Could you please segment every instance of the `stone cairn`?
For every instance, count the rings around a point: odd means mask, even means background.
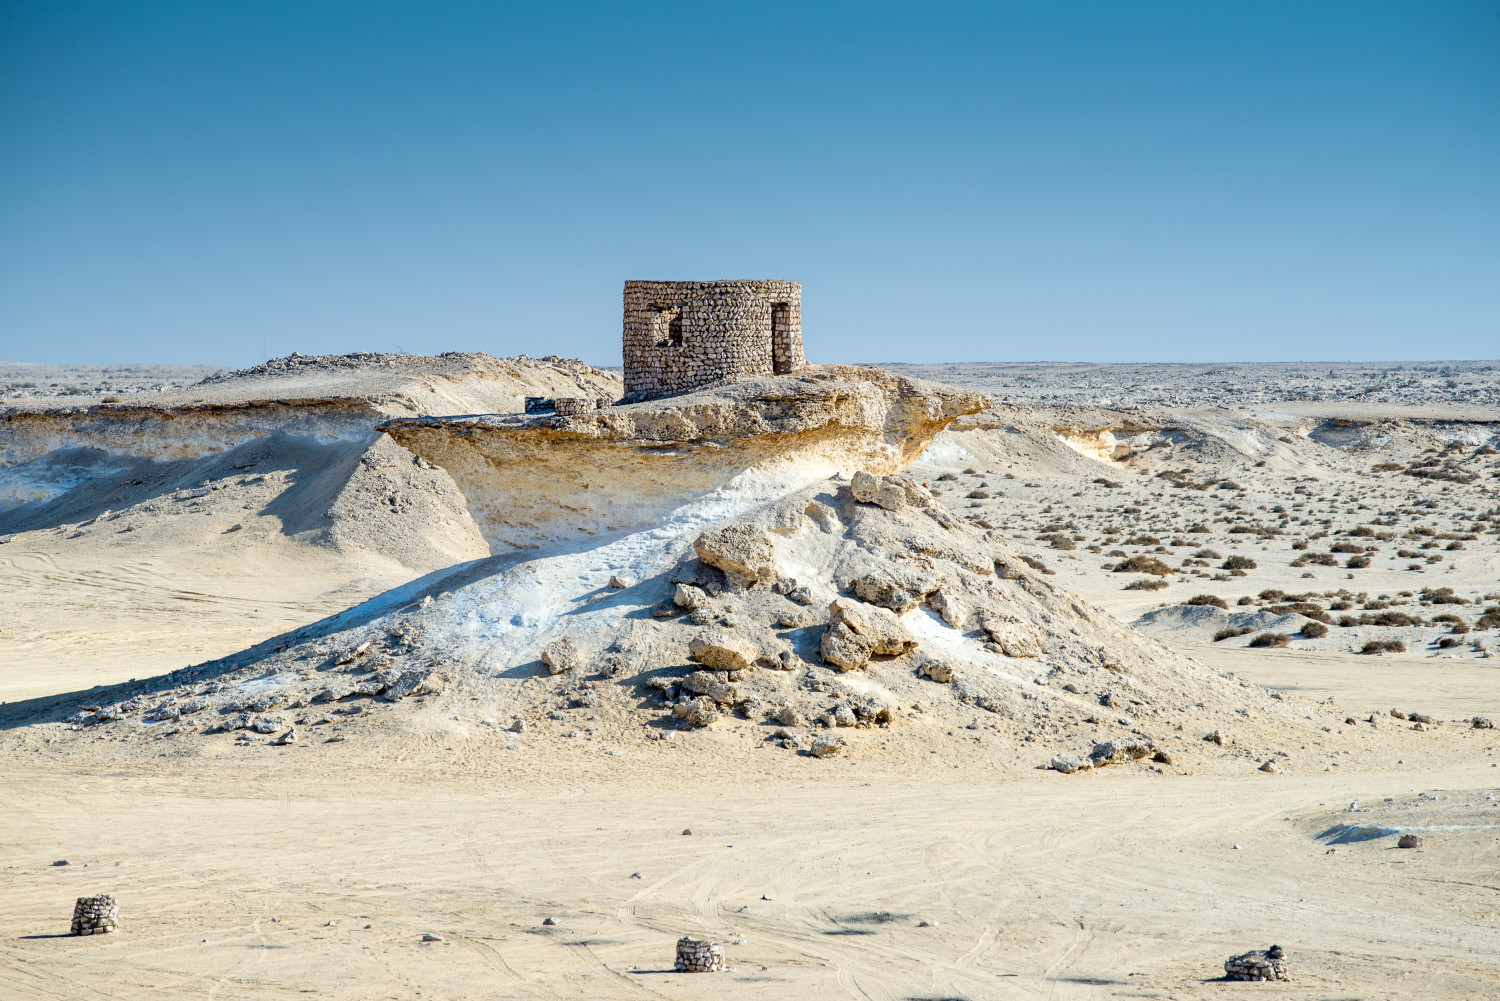
[[[1265,951],[1251,951],[1226,960],[1224,966],[1227,979],[1239,981],[1283,981],[1288,979],[1285,951],[1278,945],[1273,945]]]
[[[674,967],[675,971],[697,973],[720,972],[724,970],[724,957],[722,944],[683,937],[676,944],[676,957]]]
[[[107,893],[94,896],[77,898],[71,924],[71,935],[87,935],[111,933],[117,931],[118,911],[117,899]]]

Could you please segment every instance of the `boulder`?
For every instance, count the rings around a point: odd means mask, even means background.
[[[1035,631],[1017,619],[990,612],[981,613],[981,626],[996,646],[1008,657],[1017,658],[1028,658],[1040,656],[1042,647]]]
[[[726,628],[709,628],[692,639],[689,648],[689,654],[692,659],[712,669],[728,671],[742,671],[751,669],[760,655],[759,647],[749,639]]]
[[[841,736],[817,736],[811,742],[808,749],[812,757],[823,758],[830,757],[843,753],[847,748],[847,741]]]
[[[735,686],[724,681],[715,674],[705,671],[695,671],[681,681],[681,689],[694,695],[705,696],[720,704],[730,704],[739,700],[738,691]]]
[[[938,661],[926,661],[919,669],[918,674],[935,682],[946,684],[952,682],[956,676],[956,672],[951,665]]]
[[[702,561],[721,570],[732,588],[741,589],[776,578],[774,566],[774,547],[768,535],[757,529],[744,525],[731,525],[722,529],[706,531],[695,540],[694,549]]]
[[[904,475],[880,476],[864,471],[854,473],[851,483],[851,492],[857,502],[877,505],[887,510],[898,511],[910,506],[925,508],[932,506],[933,498],[929,491],[919,483]]]
[[[718,719],[719,715],[716,703],[711,699],[703,697],[682,701],[673,706],[673,716],[695,727],[706,727]]]
[[[937,582],[926,578],[914,572],[891,567],[877,570],[862,577],[851,580],[846,589],[851,590],[863,601],[890,609],[898,614],[904,613],[916,607],[931,593],[936,590]]]
[[[571,671],[582,665],[582,656],[570,637],[564,637],[546,645],[541,654],[541,660],[551,674],[555,675]]]
[[[430,670],[422,669],[411,669],[402,672],[394,681],[390,683],[379,696],[386,701],[396,702],[408,696],[433,693],[440,689],[440,678]]]
[[[824,660],[844,671],[864,666],[873,654],[899,655],[917,647],[917,641],[891,610],[844,598],[837,598],[829,606],[830,624],[822,639],[821,653]]]
[[[926,604],[940,616],[947,625],[956,629],[962,628],[968,616],[968,609],[955,592],[941,587],[926,595]]]
[[[691,611],[699,609],[705,606],[708,600],[708,595],[701,588],[687,584],[678,584],[674,593],[673,602],[677,607]]]

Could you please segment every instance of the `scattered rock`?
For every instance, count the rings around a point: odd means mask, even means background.
[[[285,746],[295,744],[298,740],[297,733],[295,728],[291,728],[286,731],[275,740],[273,744],[279,746]]]
[[[1401,849],[1410,849],[1421,848],[1423,844],[1423,837],[1413,834],[1403,834],[1399,839],[1396,846]]]
[[[630,578],[613,574],[608,581],[607,587],[613,589],[627,589],[633,586],[635,582]]]
[[[1260,771],[1268,773],[1278,773],[1281,769],[1275,759],[1267,759],[1259,768]]]
[[[1221,746],[1226,743],[1226,739],[1220,731],[1216,730],[1205,736],[1204,740]]]
[[[427,933],[422,935],[421,940],[423,942],[445,942],[445,937],[439,934]]]
[[[1494,729],[1494,723],[1488,718],[1477,716],[1470,720],[1471,727],[1475,729]]]
[[[558,924],[557,920],[549,916],[545,918],[541,923],[545,926],[555,926]]]

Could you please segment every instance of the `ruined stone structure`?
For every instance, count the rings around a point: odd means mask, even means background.
[[[118,903],[112,895],[101,895],[77,898],[71,924],[71,934],[76,936],[112,933],[118,929]]]
[[[654,281],[627,281],[624,287],[623,351],[625,400],[632,401],[667,395],[726,380],[791,373],[804,366],[800,322],[800,283],[785,281],[660,282]]]

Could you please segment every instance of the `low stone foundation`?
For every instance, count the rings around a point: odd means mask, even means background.
[[[72,918],[71,935],[87,935],[111,933],[117,931],[118,913],[118,904],[114,896],[102,894],[94,896],[77,898]]]
[[[1288,979],[1285,951],[1279,945],[1274,945],[1263,952],[1253,951],[1230,958],[1224,964],[1227,979],[1241,981],[1283,981]]]
[[[724,968],[723,948],[720,944],[684,937],[677,941],[674,969],[680,972],[722,972]]]

